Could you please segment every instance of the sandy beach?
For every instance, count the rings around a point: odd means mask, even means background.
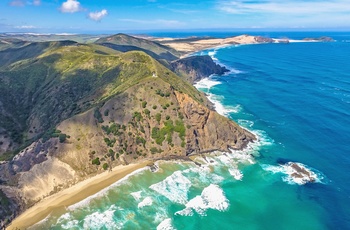
[[[136,170],[146,166],[151,162],[145,161],[145,162],[134,164],[130,164],[126,166],[116,166],[113,170],[109,172],[107,171],[83,181],[67,189],[61,191],[55,194],[44,199],[23,213],[14,220],[7,228],[8,230],[15,229],[25,229],[37,223],[47,217],[51,212],[67,207],[80,201],[90,196],[95,194],[105,188],[109,186],[128,175]]]
[[[155,39],[156,41],[168,46],[178,51],[187,53],[190,52],[194,52],[206,49],[223,46],[227,45],[238,44],[253,44],[260,43],[263,41],[259,41],[256,36],[244,35],[240,35],[240,36],[225,38],[201,38],[195,39],[192,41],[188,41],[185,39],[177,39],[161,38]]]

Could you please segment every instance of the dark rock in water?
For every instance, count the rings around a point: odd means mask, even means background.
[[[275,41],[273,39],[265,37],[260,36],[256,36],[255,39],[256,42],[261,43],[272,43]]]
[[[293,179],[293,180],[299,184],[303,184],[316,182],[317,177],[315,173],[310,170],[300,163],[290,162],[286,164],[288,165],[287,166],[290,170],[291,171],[290,175]]]
[[[147,166],[151,167],[150,168],[151,172],[157,172],[159,168],[156,164],[153,163]]]
[[[333,42],[334,40],[333,38],[325,36],[321,36],[323,37],[315,38],[305,38],[302,40],[307,41],[316,41],[329,42]]]

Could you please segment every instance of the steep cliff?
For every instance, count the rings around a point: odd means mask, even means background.
[[[188,57],[174,61],[171,64],[171,68],[175,73],[184,78],[184,79],[192,84],[196,82],[213,74],[221,75],[229,71],[226,68],[219,65],[214,62],[210,56],[206,55],[202,56],[194,56]]]

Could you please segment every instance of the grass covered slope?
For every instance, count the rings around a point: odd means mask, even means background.
[[[0,163],[0,190],[8,202],[0,211],[11,219],[18,210],[23,210],[47,196],[72,185],[86,178],[120,164],[125,164],[146,159],[157,159],[171,155],[182,156],[216,150],[226,151],[230,149],[241,149],[254,140],[254,136],[233,122],[210,109],[210,104],[205,95],[150,56],[142,51],[121,52],[95,44],[80,44],[73,42],[53,42],[49,43],[29,45],[13,50],[15,59],[12,63],[4,62],[0,67],[0,91],[3,95],[0,99],[0,158],[8,161]],[[38,47],[28,56],[26,51],[32,47]]]
[[[171,61],[178,59],[182,54],[170,47],[169,47],[156,42],[141,38],[131,36],[124,34],[118,34],[98,39],[95,43],[98,44],[109,47],[116,50],[123,52],[134,51],[142,51],[146,53],[152,57],[158,60],[162,60]]]

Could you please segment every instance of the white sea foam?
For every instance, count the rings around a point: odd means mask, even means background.
[[[214,94],[210,94],[209,92],[208,97],[208,99],[213,103],[216,111],[220,114],[227,117],[231,113],[238,113],[241,111],[241,107],[240,105],[232,106],[224,106],[221,102],[221,101],[223,98],[223,96],[219,96]]]
[[[141,198],[142,191],[140,191],[136,192],[130,193],[131,197],[132,195],[136,201],[139,201]]]
[[[144,207],[147,206],[151,206],[153,202],[152,198],[150,197],[146,197],[145,199],[138,204],[138,207],[139,209]]]
[[[93,195],[88,197],[85,199],[75,204],[68,206],[67,209],[71,211],[76,209],[89,206],[90,203],[93,199],[105,196],[108,192],[110,190],[114,188],[123,184],[128,183],[129,178],[135,175],[143,172],[150,169],[148,168],[150,167],[146,167],[139,169],[129,174],[113,184],[105,188]]]
[[[227,210],[229,206],[229,202],[225,195],[223,191],[219,186],[214,184],[210,184],[208,187],[204,188],[200,196],[197,196],[192,199],[186,204],[186,208],[183,210],[179,211],[174,214],[179,215],[192,215],[192,210],[196,211],[198,214],[202,215],[206,215],[206,211],[209,209],[212,209],[220,211],[225,211]]]
[[[150,186],[151,189],[166,197],[173,202],[181,204],[183,204],[187,203],[188,197],[187,192],[188,194],[188,191],[191,186],[191,181],[184,176],[183,175],[181,171],[177,171],[173,173],[173,174],[162,181],[158,183],[154,184]]]
[[[229,168],[231,169],[228,169],[230,174],[237,180],[242,180],[243,176],[242,172],[240,170],[233,168]]]
[[[175,230],[175,229],[172,225],[172,220],[169,218],[164,220],[157,226],[157,230]]]
[[[218,47],[213,50],[209,50],[207,54],[211,57],[214,62],[219,65],[224,67],[229,71],[224,74],[225,75],[236,74],[240,74],[245,72],[236,69],[232,67],[226,65],[219,61],[219,60],[216,56],[218,50],[225,48],[229,48],[238,47],[235,45],[224,45],[219,47]],[[205,55],[205,53],[201,53],[201,55]]]
[[[281,173],[285,175],[282,178],[283,181],[288,183],[289,184],[294,184],[303,185],[307,183],[312,182],[323,183],[322,180],[324,177],[321,173],[314,169],[312,169],[304,164],[292,162],[288,162],[288,163],[282,165],[276,166],[264,164],[261,165],[262,169],[273,173]],[[295,168],[292,167],[293,164],[295,164],[299,167],[305,170],[309,175],[307,175],[303,173],[298,172]]]
[[[246,128],[252,128],[254,124],[254,122],[252,121],[242,119],[238,119],[237,122],[240,126],[242,126]]]
[[[217,52],[217,49],[216,49],[212,51],[207,52],[209,53],[207,54],[216,62],[218,62],[218,60],[215,56]]]
[[[65,229],[72,229],[77,228],[77,227],[79,223],[79,221],[77,220],[70,220],[72,221],[68,221],[67,223],[61,225],[62,228]]]
[[[217,85],[221,84],[221,82],[213,80],[209,78],[205,78],[195,83],[194,86],[199,89],[206,89],[208,90],[214,86]]]
[[[195,187],[199,188],[203,186],[203,185],[206,186],[212,183],[217,184],[221,183],[225,179],[221,176],[220,176],[213,172],[209,165],[204,165],[204,163],[202,163],[201,167],[194,165],[190,168],[183,171],[183,173],[187,178],[191,178],[192,186]],[[197,159],[196,157],[195,161],[198,162],[196,159]]]
[[[124,221],[119,221],[121,220],[116,221],[113,219],[116,208],[113,204],[109,209],[103,212],[99,212],[99,211],[93,213],[89,215],[84,218],[84,223],[83,225],[84,229],[103,229],[101,228],[108,229],[120,229],[123,227]]]
[[[158,224],[162,222],[163,220],[168,218],[167,210],[165,205],[161,206],[159,206],[158,205],[157,210],[156,214],[152,214],[152,217],[154,217],[154,219],[153,223]]]
[[[63,223],[71,220],[72,218],[71,214],[70,213],[66,213],[62,215],[58,218],[56,223],[59,224],[63,224]]]

